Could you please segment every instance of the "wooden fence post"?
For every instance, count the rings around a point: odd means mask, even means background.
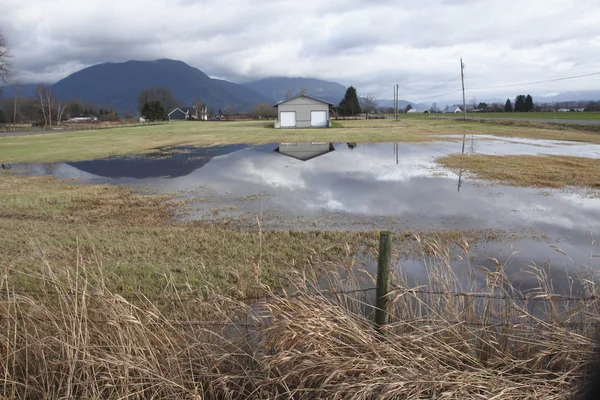
[[[382,231],[380,234],[379,251],[377,271],[376,305],[375,316],[375,324],[377,329],[381,331],[382,327],[388,324],[389,310],[390,298],[389,300],[388,294],[390,289],[392,250],[392,243],[393,233],[389,231]]]

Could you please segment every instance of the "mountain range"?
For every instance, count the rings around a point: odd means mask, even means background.
[[[202,101],[215,110],[232,108],[240,112],[249,111],[259,103],[274,104],[285,99],[289,94],[296,95],[303,91],[308,94],[337,105],[345,93],[347,87],[335,82],[306,78],[271,77],[241,84],[219,79],[212,78],[200,70],[180,61],[165,59],[151,61],[130,61],[118,63],[104,63],[88,67],[72,74],[51,85],[53,94],[63,100],[78,99],[91,102],[100,107],[130,112],[134,114],[138,113],[138,94],[143,90],[160,86],[168,88],[183,106],[190,106],[196,101]],[[535,102],[556,102],[586,100],[600,100],[600,90],[566,92],[546,97],[533,95]],[[33,97],[38,84],[8,85],[4,91],[4,97],[13,97],[17,88],[20,97]],[[404,108],[409,104],[413,107],[423,108],[431,105],[399,100],[399,108]],[[380,98],[377,102],[379,107],[392,107],[394,101]],[[438,107],[460,103],[456,101],[440,101]],[[481,99],[489,103],[492,99]],[[501,103],[506,100],[493,99]]]
[[[338,104],[347,89],[338,83],[306,78],[268,78],[242,84],[211,78],[200,70],[180,61],[165,59],[151,61],[130,61],[119,63],[103,63],[80,70],[51,85],[52,94],[61,99],[78,99],[91,102],[98,106],[137,114],[138,108],[137,96],[143,90],[159,86],[168,88],[179,102],[184,106],[190,106],[196,101],[202,101],[212,108],[224,110],[229,107],[241,112],[248,111],[260,103],[273,104],[284,99],[288,91],[294,95],[299,94],[303,88],[307,94]],[[17,89],[21,97],[33,97],[37,84],[12,85],[5,87],[4,97],[13,97]]]

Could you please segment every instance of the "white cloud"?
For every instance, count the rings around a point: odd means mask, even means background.
[[[363,93],[374,93],[389,99],[392,85],[396,83],[415,90],[404,90],[401,97],[416,101],[461,88],[458,80],[436,90],[422,90],[444,83],[459,73],[459,57],[465,58],[467,88],[528,82],[598,72],[600,53],[600,10],[595,0],[571,2],[551,0],[468,1],[434,0],[420,3],[385,0],[376,1],[354,0],[347,1],[289,0],[274,2],[263,0],[238,0],[223,2],[208,0],[129,0],[82,0],[75,2],[64,0],[5,0],[0,15],[0,27],[10,42],[17,79],[31,82],[57,80],[85,66],[108,61],[168,58],[179,59],[210,74],[238,81],[269,76],[305,76],[337,81],[346,85],[354,85]],[[470,90],[468,97],[512,96],[518,91],[542,93],[599,88],[600,76],[514,88]],[[438,98],[457,98],[456,93]]]

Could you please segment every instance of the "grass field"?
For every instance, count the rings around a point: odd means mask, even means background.
[[[520,112],[506,113],[502,112],[498,113],[487,112],[481,112],[469,113],[468,111],[467,116],[470,118],[512,118],[535,119],[560,120],[581,120],[600,121],[600,112]],[[460,118],[463,114],[456,114],[456,116]],[[446,113],[441,115],[447,115]]]
[[[578,157],[556,156],[509,155],[499,156],[478,154],[466,155],[457,154],[438,158],[437,162],[446,167],[456,170],[462,169],[482,179],[497,181],[507,185],[529,187],[552,188],[560,188],[568,186],[593,188],[600,189],[600,160],[596,159]]]
[[[186,144],[195,145],[207,145],[241,143],[261,143],[307,141],[356,142],[420,142],[439,140],[439,135],[487,134],[509,137],[525,137],[547,139],[564,139],[595,143],[600,143],[600,133],[583,131],[567,127],[556,127],[542,124],[531,126],[506,126],[497,124],[422,117],[401,119],[400,121],[388,120],[365,120],[339,121],[340,127],[329,129],[280,130],[265,127],[265,122],[214,122],[200,123],[184,122],[153,126],[108,129],[97,131],[87,131],[0,138],[0,162],[8,163],[23,162],[51,162],[84,160],[122,154],[151,152],[160,147]]]
[[[292,398],[296,399],[332,398],[561,399],[570,399],[581,379],[597,325],[598,289],[583,273],[579,282],[591,300],[568,300],[557,303],[540,301],[557,298],[546,269],[534,266],[526,270],[539,282],[524,293],[510,286],[503,265],[471,271],[473,281],[465,284],[450,267],[458,258],[470,267],[470,244],[504,239],[501,233],[485,231],[398,232],[394,249],[421,261],[429,283],[414,289],[400,272],[393,280],[391,324],[380,335],[371,324],[360,293],[332,295],[313,289],[326,281],[331,290],[358,289],[359,257],[377,257],[378,232],[344,231],[261,230],[259,219],[255,228],[241,230],[203,221],[174,221],[174,211],[183,205],[169,197],[143,195],[123,186],[81,185],[48,177],[15,176],[8,171],[0,173],[0,359],[0,398],[180,398],[199,399]],[[343,121],[338,128],[326,130],[278,130],[265,127],[265,122],[175,123],[158,126],[0,138],[1,162],[45,162],[88,159],[118,154],[150,152],[161,146],[292,141],[325,141],[356,142],[440,140],[437,135],[481,133],[507,136],[578,140],[600,144],[600,134],[573,130],[557,130],[543,125],[526,127],[409,117],[400,121]],[[526,185],[578,182],[584,185],[598,185],[597,161],[564,157],[515,158],[474,155],[440,160],[451,168],[464,168],[513,185],[524,170],[533,171]],[[510,298],[531,296],[543,306],[532,316],[526,305]],[[241,298],[254,295],[251,306]]]

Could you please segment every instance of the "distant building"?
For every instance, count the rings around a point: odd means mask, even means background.
[[[567,108],[561,108],[556,111],[561,112],[568,112],[571,110]]]
[[[430,113],[429,109],[423,108],[411,108],[411,109],[406,112],[408,113]]]
[[[456,110],[455,108],[454,113],[462,113],[463,111],[460,107],[456,107]]]
[[[304,94],[281,102],[274,106],[278,111],[278,118],[275,124],[275,128],[325,128],[330,127],[330,109],[334,104]]]
[[[65,122],[73,122],[77,123],[92,122],[97,121],[97,117],[73,117],[75,118],[71,118]]]
[[[195,120],[199,120],[208,121],[208,111],[206,106],[204,106],[199,109],[196,107],[187,107],[175,108],[168,113],[168,117],[169,121]]]

